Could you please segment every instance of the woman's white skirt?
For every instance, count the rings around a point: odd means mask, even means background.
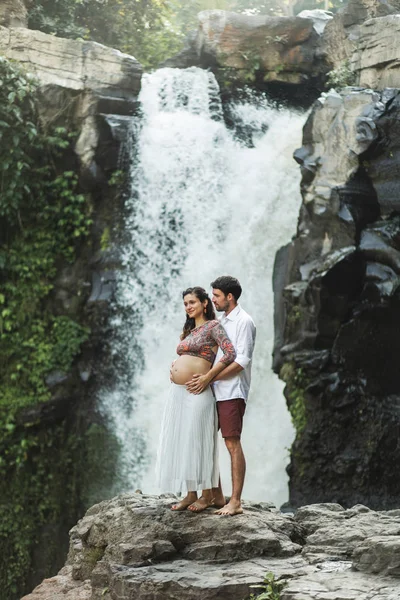
[[[156,468],[157,483],[161,492],[183,493],[217,487],[219,478],[218,453],[218,424],[216,402],[212,392],[209,387],[199,395],[195,395],[188,392],[185,386],[172,383],[165,407],[161,429]]]

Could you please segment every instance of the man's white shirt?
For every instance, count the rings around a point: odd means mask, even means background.
[[[255,325],[249,314],[238,304],[228,315],[224,315],[219,319],[221,324],[225,330],[236,351],[235,362],[244,368],[240,373],[226,379],[216,381],[212,384],[215,396],[217,401],[221,401],[242,398],[246,401],[249,393],[251,377],[251,361],[254,348],[256,333]],[[215,361],[218,362],[224,353],[219,347]]]

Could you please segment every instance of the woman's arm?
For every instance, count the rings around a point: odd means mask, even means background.
[[[223,355],[219,361],[204,375],[198,375],[186,383],[187,390],[194,394],[200,394],[211,382],[219,374],[236,359],[236,352],[232,343],[227,336],[225,331],[221,325],[218,322],[210,331],[211,337],[221,349],[223,353]]]

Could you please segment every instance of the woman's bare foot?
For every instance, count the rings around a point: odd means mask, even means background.
[[[201,512],[205,510],[211,506],[214,506],[214,503],[213,498],[202,495],[199,499],[192,503],[187,509],[191,511],[197,513]]]
[[[181,511],[185,510],[192,504],[197,500],[197,493],[193,492],[189,492],[180,502],[176,504],[171,506],[171,510],[176,511]]]
[[[218,492],[214,497],[212,502],[212,506],[213,506],[216,508],[220,509],[224,507],[226,503],[226,500],[222,493],[220,491],[219,495]]]
[[[236,501],[231,499],[224,507],[214,513],[215,514],[223,516],[233,516],[239,514],[243,514],[243,509],[242,509],[240,501]]]

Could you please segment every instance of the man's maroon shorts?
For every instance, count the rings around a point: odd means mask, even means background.
[[[246,404],[243,398],[234,399],[221,401],[217,401],[217,409],[219,422],[219,426],[223,438],[232,437],[240,437],[242,432],[243,418],[245,412]]]

